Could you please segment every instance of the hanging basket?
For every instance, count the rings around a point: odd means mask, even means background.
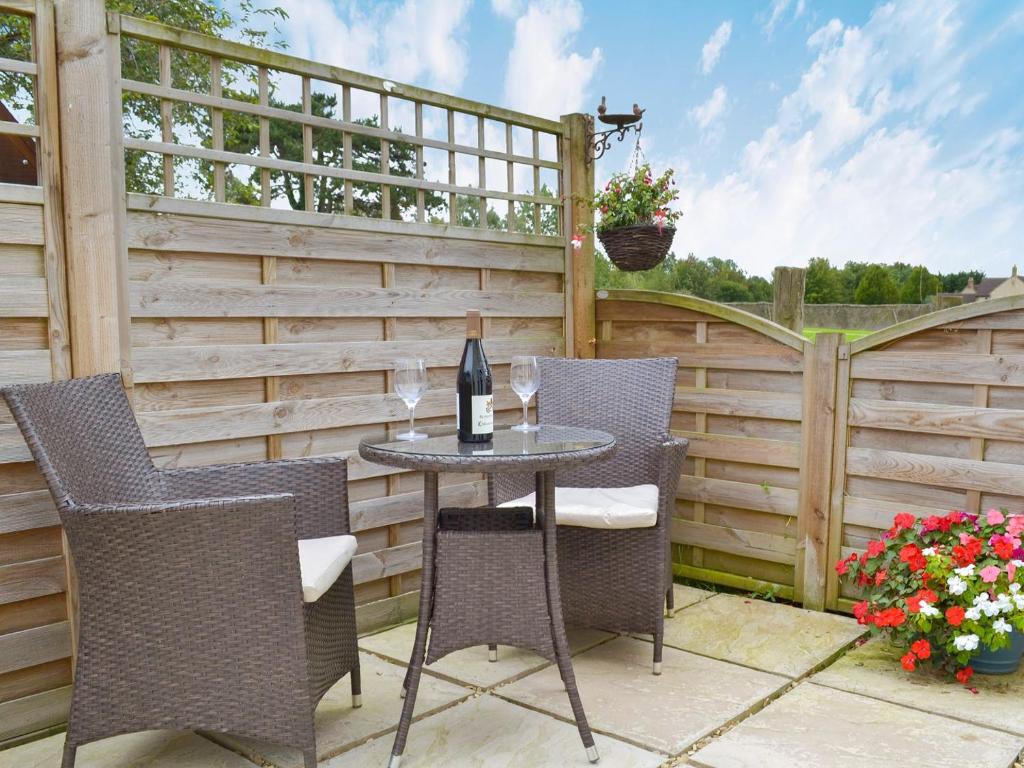
[[[630,272],[648,270],[660,264],[666,257],[673,241],[676,228],[668,226],[660,228],[652,224],[643,224],[622,227],[598,232],[597,235],[609,258],[620,270]]]

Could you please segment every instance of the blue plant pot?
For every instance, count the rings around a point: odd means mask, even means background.
[[[986,646],[982,646],[980,652],[974,657],[969,662],[976,673],[988,675],[1004,675],[1014,673],[1018,668],[1024,655],[1024,634],[1015,630],[1010,633],[1010,645],[995,651],[991,650]]]

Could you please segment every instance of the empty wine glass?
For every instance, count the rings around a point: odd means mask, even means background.
[[[411,358],[397,361],[395,365],[395,391],[409,409],[409,430],[398,434],[397,438],[401,440],[418,440],[428,438],[427,434],[414,430],[414,409],[428,387],[426,368],[424,360]]]
[[[528,403],[531,397],[535,394],[539,387],[539,374],[536,356],[517,356],[512,359],[511,364],[510,376],[512,389],[519,395],[523,406],[523,423],[512,427],[513,430],[525,432],[537,430],[539,427],[528,422]]]

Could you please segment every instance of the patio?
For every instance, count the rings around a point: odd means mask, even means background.
[[[877,642],[858,643],[863,630],[850,618],[676,584],[676,616],[667,622],[664,675],[650,676],[648,641],[598,632],[572,633],[574,667],[605,766],[619,768],[779,766],[962,766],[1002,768],[1012,767],[1024,745],[1024,671],[1008,678],[976,678],[977,693],[938,678],[900,673],[896,658]],[[424,676],[404,765],[419,766],[562,766],[587,764],[553,665],[531,654],[502,647],[497,663],[488,663],[485,648],[467,649],[440,661]],[[415,625],[405,624],[361,639],[365,706],[351,710],[346,680],[327,696],[316,714],[321,766],[348,768],[386,764],[401,703],[398,695]],[[151,732],[120,737],[84,746],[78,756],[82,768],[128,765],[137,768],[242,768],[253,765],[289,768],[300,765],[300,755],[269,745],[180,733]],[[0,752],[0,768],[48,768],[60,758],[62,734]]]

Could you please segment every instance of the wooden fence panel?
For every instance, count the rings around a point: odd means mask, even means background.
[[[4,105],[18,122],[0,122],[0,268],[0,385],[58,380],[71,376],[64,253],[56,91],[56,69],[52,3],[42,0],[13,7],[0,2],[0,14],[25,30],[25,60],[0,59],[0,70],[21,83],[19,95]],[[0,740],[60,724],[65,718],[70,695],[72,637],[68,620],[67,580],[59,522],[53,503],[6,406],[0,403]],[[8,163],[14,157],[18,163],[16,169]]]
[[[678,575],[736,587],[772,588],[785,597],[798,596],[804,587],[797,578],[797,565],[804,553],[797,516],[801,506],[801,456],[804,391],[805,340],[794,333],[749,314],[694,297],[639,291],[600,291],[597,304],[597,357],[675,356],[680,360],[672,432],[690,440],[689,454],[679,486],[672,532],[674,567]]]
[[[833,559],[864,548],[866,541],[891,525],[894,514],[905,510],[921,517],[960,508],[973,513],[1004,505],[1017,512],[1024,510],[1024,322],[1024,298],[1014,297],[974,303],[927,315],[868,336],[843,348],[841,355],[846,373],[844,408],[838,415],[833,487],[833,509],[831,545]],[[831,573],[827,599],[830,607],[847,607],[855,594]]]

